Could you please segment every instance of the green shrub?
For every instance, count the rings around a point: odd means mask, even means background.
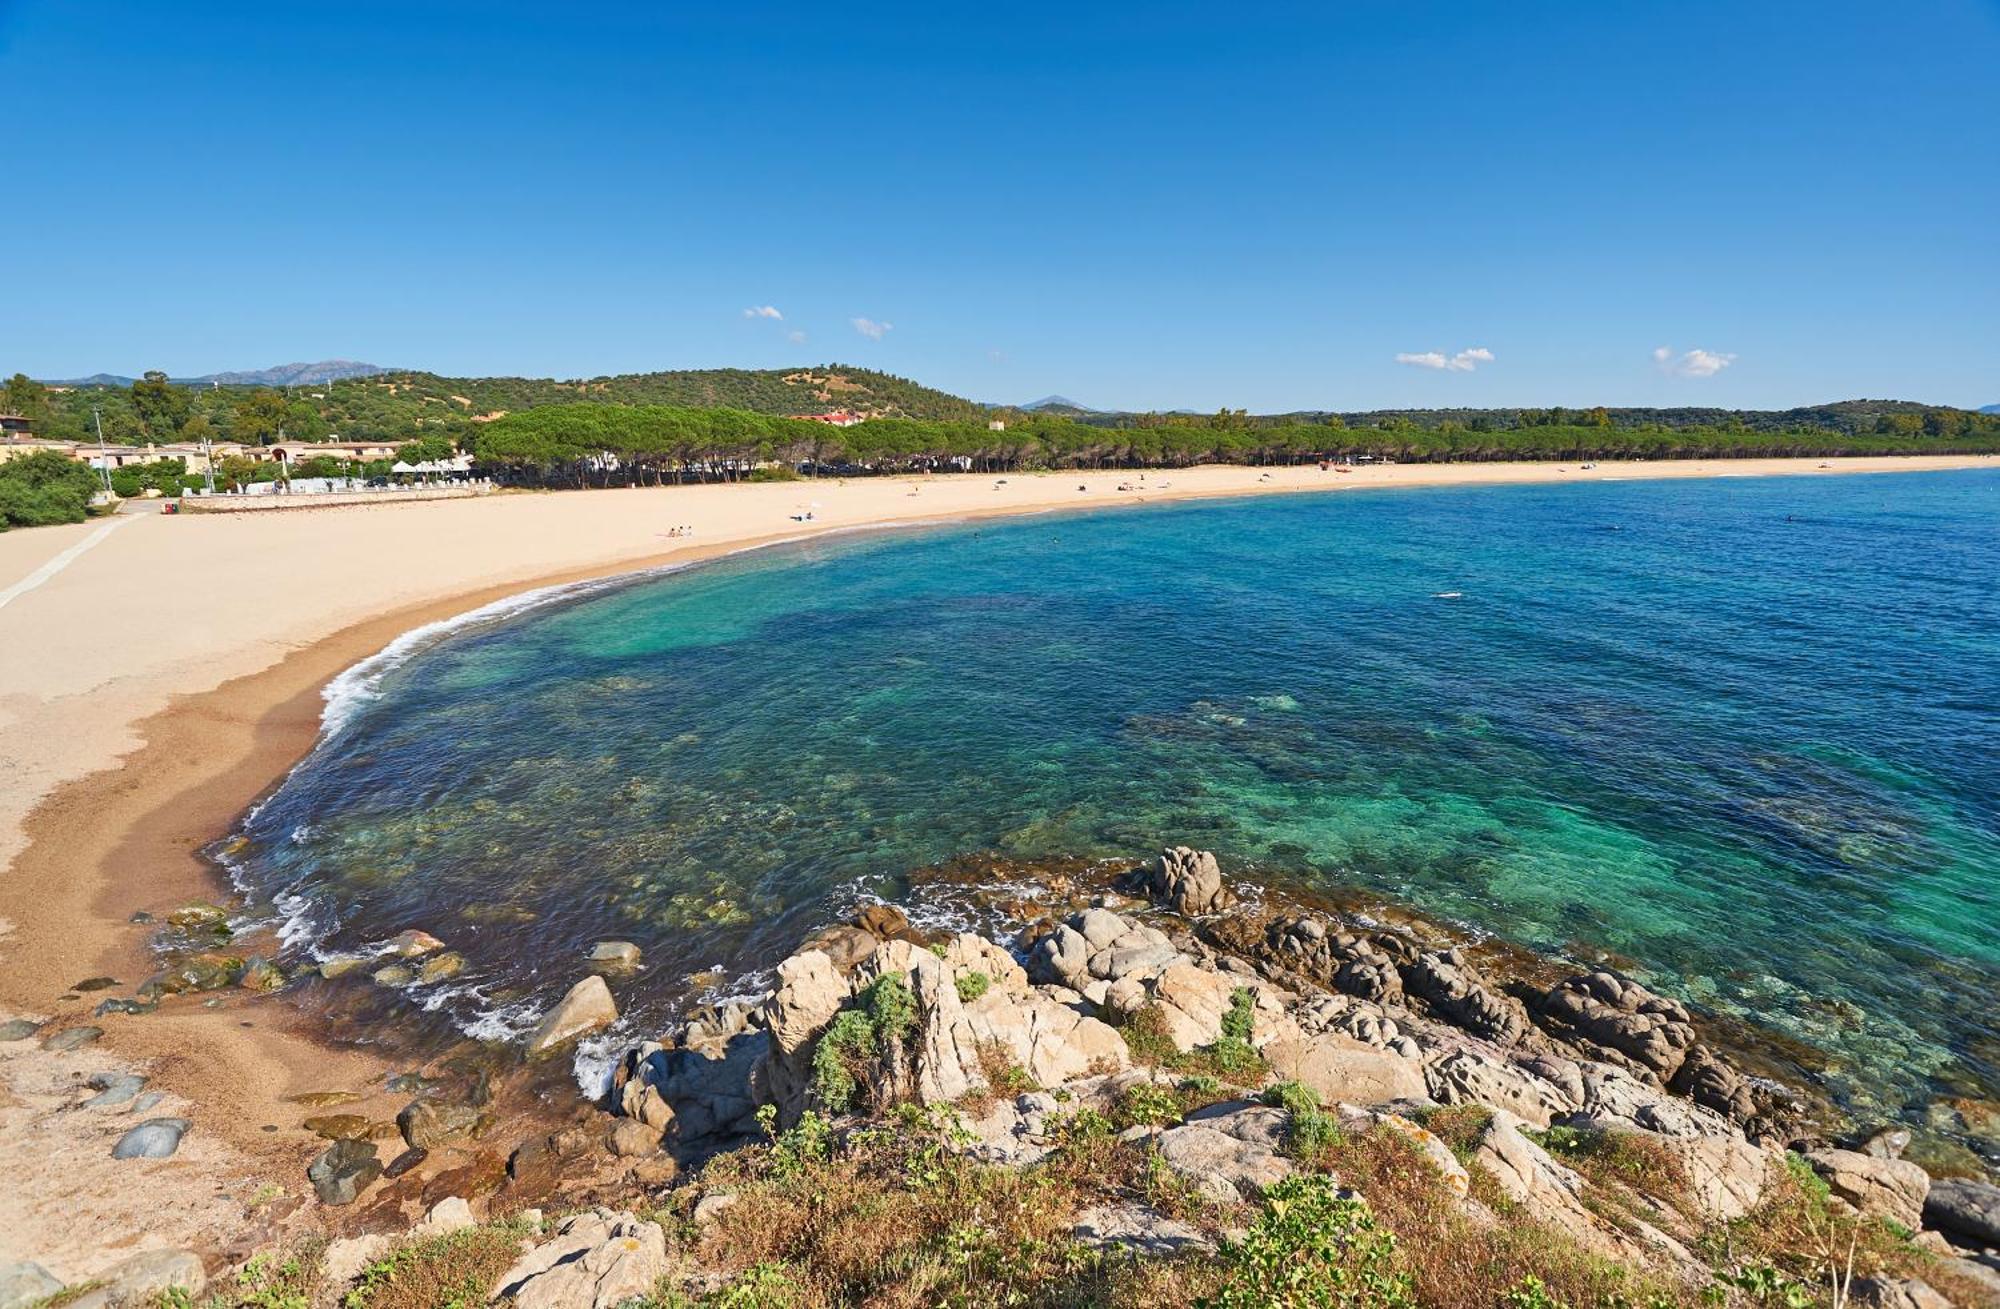
[[[97,472],[52,450],[44,450],[0,463],[0,532],[15,526],[38,526],[83,522],[87,516],[91,498],[102,488]]]
[[[961,1002],[970,1003],[980,998],[990,989],[992,979],[983,972],[975,971],[963,975],[956,979],[955,988]]]
[[[1249,988],[1239,987],[1232,991],[1228,1010],[1221,1021],[1221,1034],[1223,1039],[1236,1041],[1249,1045],[1254,1037],[1255,999]]]
[[[1312,1089],[1296,1081],[1287,1080],[1273,1085],[1264,1094],[1264,1102],[1284,1109],[1289,1116],[1285,1142],[1286,1153],[1302,1162],[1313,1163],[1343,1142],[1344,1136],[1337,1118],[1323,1111],[1319,1097]]]
[[[754,468],[746,480],[755,483],[793,482],[801,479],[799,473],[789,465],[775,464]]]
[[[820,1039],[812,1058],[814,1093],[821,1104],[837,1113],[851,1107],[858,1085],[855,1069],[876,1050],[875,1025],[864,1011],[849,1009],[837,1013]]]
[[[1263,1210],[1242,1240],[1225,1244],[1220,1254],[1226,1279],[1215,1295],[1195,1302],[1204,1309],[1411,1309],[1416,1303],[1408,1275],[1394,1271],[1395,1239],[1379,1226],[1365,1201],[1341,1195],[1338,1182],[1324,1174],[1295,1174],[1266,1191]]]
[[[872,1023],[876,1037],[883,1042],[900,1041],[914,1028],[916,1017],[915,1001],[906,976],[900,973],[886,973],[862,991],[858,998]]]

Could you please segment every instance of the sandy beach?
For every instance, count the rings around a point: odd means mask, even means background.
[[[1932,471],[2000,465],[1990,456],[1570,464],[1397,465],[1353,470],[1212,468],[1162,473],[1019,474],[497,495],[477,500],[246,515],[138,515],[0,535],[0,1015],[59,1020],[44,1032],[83,1022],[98,997],[69,992],[79,979],[110,975],[131,986],[149,973],[145,930],[129,920],[223,893],[195,850],[221,833],[314,743],[326,681],[411,628],[536,587],[695,559],[809,534],[905,523],[1237,495],[1476,484]],[[81,1276],[130,1248],[109,1241],[196,1243],[241,1214],[255,1188],[270,1182],[297,1192],[316,1140],[296,1126],[303,1111],[283,1098],[307,1091],[380,1085],[380,1063],[359,1051],[324,1048],[285,1005],[233,993],[216,1009],[185,1002],[144,1018],[106,1017],[101,1042],[60,1056],[29,1040],[0,1045],[0,1153],[18,1184],[0,1202],[0,1260],[33,1251],[63,1277]],[[142,1067],[195,1127],[190,1150],[156,1168],[179,1181],[190,1203],[172,1213],[106,1166],[116,1121],[65,1112],[82,1077],[114,1067]],[[75,1230],[80,1197],[99,1226]],[[384,1095],[356,1111],[394,1111]]]

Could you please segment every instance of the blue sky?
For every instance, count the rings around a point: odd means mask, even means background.
[[[0,116],[12,183],[1,211],[0,369],[51,377],[160,367],[177,374],[340,356],[456,374],[584,375],[674,367],[865,363],[984,400],[1019,401],[1058,391],[1097,406],[1290,408],[1595,403],[1779,406],[1869,395],[1971,405],[2000,402],[2000,5],[1987,0],[1869,3],[1022,5],[191,4],[0,0]]]

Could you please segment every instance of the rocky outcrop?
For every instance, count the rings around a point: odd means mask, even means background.
[[[1160,1132],[1156,1142],[1159,1158],[1168,1168],[1191,1181],[1207,1197],[1225,1204],[1252,1197],[1294,1172],[1294,1164],[1282,1153],[1289,1117],[1283,1110],[1240,1102],[1230,1102],[1209,1107],[1189,1116],[1185,1124]]]
[[[1430,1097],[1444,1104],[1480,1104],[1503,1110],[1537,1128],[1547,1128],[1557,1117],[1575,1112],[1582,1107],[1581,1074],[1576,1074],[1574,1093],[1558,1081],[1541,1075],[1534,1068],[1483,1055],[1467,1048],[1457,1048],[1425,1061],[1422,1074]]]
[[[810,1079],[810,1060],[818,1036],[853,993],[847,978],[827,953],[819,949],[810,949],[786,959],[777,969],[778,984],[763,1008],[763,1025],[770,1035],[767,1093],[780,1110],[781,1121],[788,1125],[802,1108]],[[874,953],[874,937],[869,937],[870,947],[863,959]]]
[[[905,977],[915,1003],[915,1025],[904,1043],[902,1064],[884,1069],[882,1090],[889,1099],[909,1098],[924,1103],[945,1103],[990,1086],[986,1068],[995,1062],[1019,1068],[1038,1084],[1053,1086],[1091,1074],[1120,1070],[1129,1064],[1129,1052],[1117,1031],[1074,1005],[1030,989],[1026,974],[1004,949],[968,933],[954,938],[936,954],[903,941],[886,941],[856,974],[860,986],[892,973]],[[983,985],[960,985],[976,976],[986,979]]]
[[[1739,1136],[1713,1134],[1657,1138],[1662,1147],[1677,1160],[1686,1179],[1688,1195],[1702,1214],[1711,1221],[1726,1222],[1746,1216],[1762,1201],[1773,1167],[1773,1156]]]
[[[2000,1186],[1969,1179],[1942,1179],[1932,1183],[1923,1204],[1923,1217],[1931,1226],[1969,1243],[2000,1248]]]
[[[27,1261],[0,1264],[0,1309],[20,1309],[46,1299],[63,1289],[63,1283],[50,1274],[39,1264]]]
[[[601,976],[590,975],[577,982],[541,1021],[527,1039],[525,1049],[531,1060],[551,1054],[584,1035],[606,1028],[617,1020],[618,1012],[608,986]]]
[[[192,1252],[183,1250],[154,1250],[132,1256],[104,1271],[97,1280],[103,1284],[65,1301],[65,1309],[147,1309],[160,1303],[162,1297],[172,1292],[184,1293],[188,1302],[197,1302],[208,1281],[202,1259]]]
[[[1551,1029],[1571,1042],[1592,1048],[1608,1060],[1644,1071],[1664,1081],[1673,1078],[1697,1038],[1687,1011],[1679,1002],[1661,997],[1641,985],[1610,972],[1601,970],[1568,978],[1545,994],[1540,1011]]]
[[[1147,887],[1151,894],[1180,913],[1191,918],[1222,911],[1234,901],[1223,880],[1215,854],[1182,846],[1165,849],[1150,870]]]
[[[627,1053],[613,1079],[613,1100],[628,1113],[647,1122],[671,1123],[677,1140],[688,1143],[746,1134],[756,1129],[755,1112],[763,1097],[771,1049],[771,1035],[752,1023],[759,1013],[744,1003],[699,1011],[678,1029],[669,1044],[649,1042]]]
[[[1587,1246],[1602,1252],[1615,1248],[1583,1203],[1584,1183],[1574,1171],[1557,1161],[1520,1131],[1524,1121],[1503,1110],[1497,1110],[1473,1149],[1472,1162],[1490,1174],[1501,1192],[1545,1222],[1569,1233]]]
[[[1459,949],[1421,954],[1403,972],[1405,991],[1424,1000],[1438,1015],[1484,1039],[1506,1047],[1520,1043],[1533,1031],[1526,1011],[1521,1002],[1490,985]]]
[[[1275,1077],[1298,1082],[1312,1090],[1322,1102],[1376,1105],[1397,1102],[1423,1102],[1429,1098],[1422,1064],[1418,1060],[1336,1033],[1316,1037],[1278,1041],[1265,1046],[1262,1052]]]
[[[493,1299],[523,1309],[607,1309],[648,1296],[668,1268],[664,1231],[655,1223],[639,1220],[630,1213],[596,1209],[563,1220],[553,1237],[530,1250],[500,1278]]]
[[[1079,1215],[1072,1234],[1082,1245],[1099,1248],[1116,1247],[1143,1255],[1160,1256],[1213,1249],[1213,1243],[1196,1226],[1167,1216],[1148,1206],[1130,1203],[1097,1205],[1085,1210]]]
[[[1922,1280],[1903,1278],[1856,1278],[1849,1287],[1850,1303],[1863,1309],[1953,1309],[1952,1302]]]
[[[1911,1230],[1920,1228],[1931,1183],[1927,1173],[1916,1164],[1901,1160],[1885,1159],[1855,1151],[1832,1149],[1808,1152],[1806,1159],[1831,1188],[1832,1194],[1860,1213],[1887,1218]]]

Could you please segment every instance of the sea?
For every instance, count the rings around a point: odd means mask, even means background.
[[[2000,470],[1346,491],[1068,513],[821,538],[686,568],[534,594],[412,634],[334,683],[322,741],[225,846],[231,870],[298,961],[371,948],[407,927],[427,929],[468,959],[460,976],[405,992],[409,1005],[496,1040],[521,1032],[575,979],[593,942],[636,942],[647,967],[617,988],[627,1031],[653,1030],[690,1006],[757,990],[801,937],[869,900],[912,898],[911,872],[959,857],[1139,859],[1170,843],[1213,849],[1238,884],[1362,893],[1565,960],[1610,961],[1653,988],[1807,1050],[1820,1087],[1858,1117],[1919,1120],[1940,1101],[2000,1093]]]

